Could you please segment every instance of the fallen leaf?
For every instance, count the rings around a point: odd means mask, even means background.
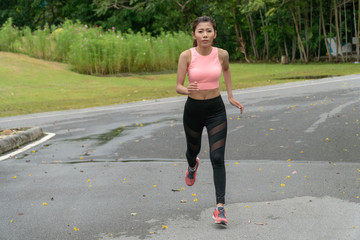
[[[199,200],[196,198],[192,201],[197,202]]]
[[[284,185],[282,182],[281,187],[285,187],[285,183]]]
[[[196,196],[196,193],[193,193],[192,196]]]
[[[256,225],[266,225],[266,223],[262,223],[261,222],[257,223],[253,223]]]
[[[132,213],[129,215],[134,216],[138,215],[136,214],[138,213]]]
[[[13,176],[14,179],[18,178],[16,177],[18,176]]]
[[[78,231],[80,230],[76,227],[74,227],[74,231]]]
[[[49,205],[45,202],[43,202],[43,206],[46,206]]]
[[[162,229],[168,229],[168,226],[164,225],[162,225]]]
[[[158,185],[153,185],[154,188],[158,187],[156,186]]]

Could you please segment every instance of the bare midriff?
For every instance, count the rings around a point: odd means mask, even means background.
[[[198,100],[202,100],[211,99],[219,96],[220,94],[220,92],[218,88],[216,89],[200,90],[197,92],[189,95],[190,98]]]

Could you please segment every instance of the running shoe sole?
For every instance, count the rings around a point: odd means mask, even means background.
[[[216,219],[214,216],[212,217],[215,221],[215,224],[227,226],[227,222],[224,220],[216,221]]]

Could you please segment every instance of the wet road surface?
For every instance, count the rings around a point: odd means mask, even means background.
[[[225,231],[213,225],[211,217],[215,199],[206,133],[204,130],[197,183],[192,188],[185,186],[184,175],[186,169],[184,132],[182,126],[182,112],[186,97],[170,98],[97,108],[46,113],[4,118],[0,118],[0,128],[39,126],[46,132],[55,133],[53,138],[11,158],[0,162],[0,239],[184,239],[190,231],[195,239],[208,239],[215,235],[222,239],[360,239],[360,233],[360,84],[360,75],[346,76],[233,91],[234,95],[245,107],[244,115],[240,115],[238,110],[228,104],[225,93],[221,94],[227,107],[228,135],[226,150],[227,182],[227,210],[229,225]]]

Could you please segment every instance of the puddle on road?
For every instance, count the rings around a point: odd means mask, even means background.
[[[160,120],[155,122],[143,123],[138,123],[126,126],[118,127],[120,128],[113,129],[108,132],[101,134],[96,134],[80,138],[74,139],[69,139],[63,141],[83,141],[92,140],[97,141],[97,146],[103,145],[109,142],[115,138],[125,135],[124,131],[129,131],[156,124],[168,121],[176,121],[176,119],[171,119],[167,118],[167,119]]]

